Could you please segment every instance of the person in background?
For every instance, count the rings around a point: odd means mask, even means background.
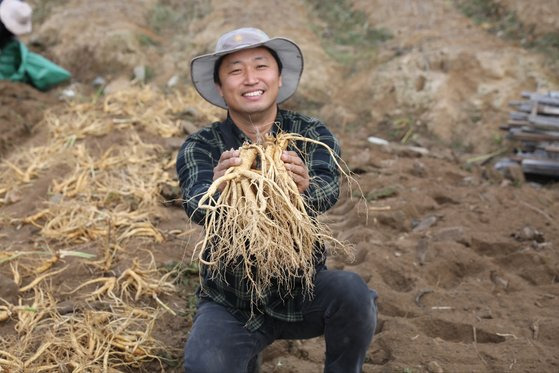
[[[5,80],[26,83],[42,91],[46,91],[70,79],[72,75],[68,71],[46,58],[29,50],[25,44],[16,37],[32,32],[32,9],[29,4],[19,0],[0,0],[0,80]]]
[[[1,49],[16,37],[22,35],[30,33],[32,29],[32,8],[26,3],[19,0],[0,0],[0,49]]]
[[[264,300],[251,312],[251,295],[247,291],[248,286],[239,270],[243,265],[228,269],[224,279],[214,277],[201,265],[201,286],[198,291],[199,302],[194,322],[185,346],[185,371],[189,373],[236,373],[258,371],[257,357],[264,348],[279,339],[306,339],[324,335],[326,346],[324,372],[355,373],[361,372],[367,350],[372,340],[376,324],[376,294],[355,272],[326,269],[326,253],[324,244],[316,242],[315,247],[314,276],[314,290],[311,297],[305,296],[300,288],[288,290],[275,287],[268,289]],[[222,35],[217,42],[215,52],[194,58],[191,63],[191,76],[196,89],[204,99],[228,112],[224,121],[214,123],[187,138],[178,154],[176,166],[186,212],[193,222],[204,225],[205,211],[197,208],[200,197],[206,193],[212,182],[224,174],[229,168],[240,164],[239,148],[244,142],[258,143],[263,134],[294,133],[327,144],[339,156],[340,150],[338,140],[321,121],[296,112],[280,109],[277,105],[289,98],[296,91],[303,69],[303,58],[300,48],[293,42],[284,38],[270,38],[261,30],[254,28],[241,28]],[[339,171],[332,155],[321,146],[310,146],[303,154],[288,148],[281,158],[308,206],[318,213],[324,212],[336,203],[339,193]]]

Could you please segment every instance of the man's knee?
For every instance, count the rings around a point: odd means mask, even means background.
[[[185,352],[184,365],[184,371],[190,373],[206,373],[219,372],[223,371],[224,367],[228,366],[225,358],[221,355],[220,351],[213,351],[209,350],[201,351],[191,351],[187,348]]]
[[[184,353],[184,367],[186,372],[220,373],[224,371],[244,371],[252,350],[252,335],[243,327],[243,323],[239,321],[222,306],[212,302],[207,301],[200,304],[194,323],[187,340]]]
[[[324,272],[319,280],[321,297],[325,297],[325,304],[329,304],[327,314],[332,315],[332,312],[338,313],[338,311],[348,315],[354,315],[356,321],[360,323],[364,321],[363,319],[372,319],[376,314],[376,308],[374,302],[374,298],[376,298],[376,293],[370,289],[363,279],[356,273],[348,271],[341,271],[336,270]]]
[[[357,306],[365,303],[369,304],[372,302],[370,290],[364,281],[357,273],[346,271],[337,271],[335,281],[332,281],[329,291],[331,294],[341,299],[356,303]]]

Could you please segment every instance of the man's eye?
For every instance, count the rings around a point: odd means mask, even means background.
[[[263,64],[261,65],[257,65],[258,70],[259,69],[262,69],[268,67],[268,65]]]
[[[239,69],[233,69],[235,70],[231,70],[230,73],[231,74],[238,74],[242,71]]]

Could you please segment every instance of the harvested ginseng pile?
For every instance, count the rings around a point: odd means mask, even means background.
[[[296,185],[281,159],[281,155],[291,142],[300,141],[311,142],[326,147],[335,160],[336,156],[327,145],[295,134],[281,133],[274,137],[268,135],[262,144],[244,144],[240,149],[241,164],[227,170],[223,176],[213,182],[208,191],[199,201],[199,208],[207,210],[205,226],[207,234],[198,246],[200,262],[208,266],[215,277],[221,277],[223,268],[242,264],[253,302],[257,302],[265,293],[266,289],[274,284],[290,291],[297,280],[301,280],[305,290],[311,293],[314,270],[313,262],[319,258],[313,258],[316,242],[330,241],[350,255],[350,248],[333,238],[327,227],[320,223],[305,202]],[[223,189],[216,200],[214,196],[222,185]],[[210,244],[212,248],[207,255],[205,250]]]
[[[167,346],[156,334],[170,323],[185,324],[190,316],[183,314],[184,302],[178,295],[176,284],[182,278],[174,266],[181,258],[163,265],[153,254],[162,243],[184,245],[180,240],[193,231],[184,229],[184,220],[177,220],[181,225],[158,227],[166,212],[160,190],[161,184],[174,184],[174,151],[161,145],[161,139],[183,136],[181,112],[191,105],[193,94],[174,92],[165,94],[150,86],[138,86],[100,98],[94,97],[64,104],[48,109],[40,125],[47,136],[43,143],[12,153],[0,163],[0,203],[3,237],[23,237],[0,249],[0,277],[2,284],[0,296],[0,371],[30,371],[115,372],[135,368],[149,371],[162,370],[164,359],[180,359],[181,352],[175,345]],[[47,198],[33,199],[37,188],[48,189]]]

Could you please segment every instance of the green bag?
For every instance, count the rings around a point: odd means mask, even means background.
[[[6,45],[0,51],[0,80],[22,81],[29,84],[44,92],[58,84],[70,79],[71,74],[66,70],[40,55],[29,51],[27,47],[20,41],[15,39]]]

